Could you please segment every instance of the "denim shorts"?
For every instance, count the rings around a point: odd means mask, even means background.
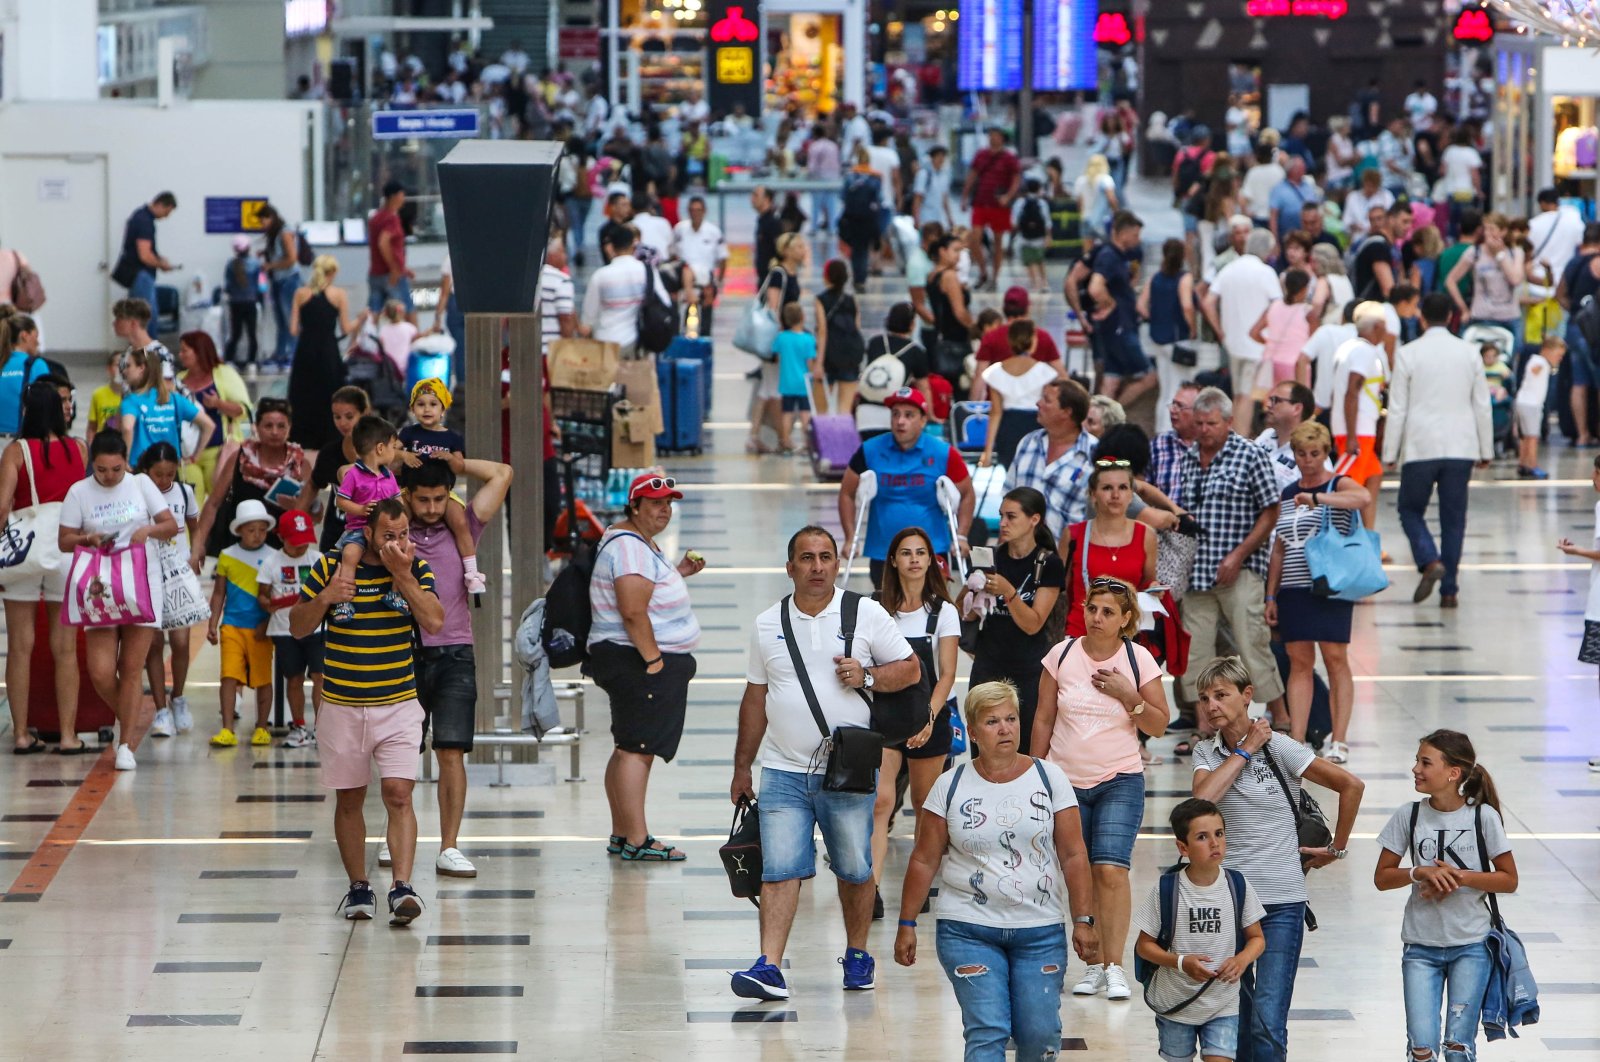
[[[477,694],[474,647],[470,643],[444,646],[425,646],[420,649],[416,669],[417,698],[426,712],[424,731],[432,730],[432,744],[435,749],[454,749],[470,752],[473,748]]]
[[[821,788],[824,775],[799,773],[764,767],[757,802],[762,842],[763,881],[775,882],[815,877],[815,829],[820,827],[834,874],[846,883],[859,884],[872,880],[872,861],[870,843],[876,794],[828,792]]]
[[[1131,856],[1144,811],[1145,786],[1143,773],[1118,774],[1090,788],[1073,787],[1078,800],[1082,830],[1092,865],[1108,865],[1131,869]]]
[[[335,552],[341,552],[348,545],[360,545],[364,547],[366,543],[365,528],[359,527],[351,530],[347,527],[341,534],[335,544]]]
[[[806,395],[780,395],[782,413],[800,413],[809,411],[809,403]]]
[[[1137,378],[1148,374],[1152,367],[1148,357],[1144,352],[1137,331],[1132,329],[1119,333],[1106,335],[1102,354],[1105,374],[1125,378]]]
[[[1195,1057],[1197,1042],[1201,1056],[1237,1059],[1239,1019],[1236,1014],[1212,1018],[1203,1025],[1192,1025],[1159,1015],[1155,1017],[1159,1038],[1159,1057],[1167,1062],[1187,1062]]]

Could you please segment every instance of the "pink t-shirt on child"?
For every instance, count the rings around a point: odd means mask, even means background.
[[[1307,315],[1308,307],[1305,303],[1289,304],[1280,299],[1272,301],[1267,311],[1267,339],[1262,358],[1272,364],[1273,384],[1294,380],[1297,363],[1310,337],[1310,327]]]
[[[386,467],[375,473],[358,460],[344,475],[337,492],[338,496],[363,506],[399,494],[399,488],[393,472]],[[345,532],[363,529],[368,522],[365,512],[346,514]]]
[[[1076,788],[1089,788],[1119,775],[1144,772],[1133,718],[1119,701],[1093,686],[1094,672],[1103,668],[1121,673],[1138,687],[1160,677],[1160,668],[1148,650],[1136,643],[1131,646],[1138,668],[1137,678],[1131,673],[1126,646],[1119,644],[1109,660],[1095,661],[1088,656],[1083,639],[1076,640],[1061,663],[1063,643],[1056,645],[1044,656],[1044,669],[1057,680],[1057,713],[1048,753],[1049,760],[1061,767]]]
[[[406,374],[411,346],[418,333],[418,327],[408,321],[386,322],[378,328],[378,339],[381,348],[395,365],[402,376]]]

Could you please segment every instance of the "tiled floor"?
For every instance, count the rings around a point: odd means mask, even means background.
[[[690,485],[665,549],[700,548],[712,566],[693,586],[706,635],[680,760],[657,770],[651,796],[653,830],[690,853],[686,865],[628,865],[605,859],[606,807],[599,780],[606,754],[604,698],[592,696],[582,785],[471,790],[463,846],[479,863],[477,880],[437,880],[431,868],[437,833],[432,788],[418,788],[423,840],[416,884],[430,906],[409,930],[343,922],[334,908],[345,886],[332,840],[331,811],[314,770],[253,770],[314,764],[316,750],[207,748],[216,694],[216,657],[203,651],[191,685],[197,732],[144,745],[137,773],[111,777],[106,762],[0,756],[0,872],[4,885],[97,781],[110,791],[42,896],[0,906],[0,1059],[385,1059],[407,1054],[482,1054],[544,1059],[730,1060],[885,1059],[927,1062],[961,1057],[960,1025],[948,984],[929,960],[907,971],[891,963],[892,922],[874,926],[871,948],[880,958],[878,991],[846,996],[838,985],[842,928],[827,879],[804,891],[790,956],[791,1002],[751,1007],[727,993],[726,969],[747,965],[756,952],[756,910],[728,896],[714,853],[729,820],[726,793],[747,622],[784,591],[782,542],[803,521],[835,522],[834,488],[815,483],[804,461],[742,454],[746,358],[720,343],[708,455],[666,463]],[[1589,535],[1588,455],[1556,449],[1550,483],[1516,483],[1500,467],[1475,482],[1461,610],[1410,605],[1410,570],[1396,564],[1397,587],[1357,612],[1355,757],[1350,767],[1369,781],[1351,860],[1316,875],[1312,893],[1322,929],[1307,939],[1291,1025],[1293,1058],[1309,1060],[1397,1056],[1403,1045],[1398,929],[1403,896],[1375,893],[1369,882],[1384,813],[1411,798],[1407,769],[1417,736],[1441,724],[1472,732],[1502,791],[1523,885],[1504,905],[1546,984],[1542,1023],[1485,1058],[1600,1057],[1600,988],[1591,944],[1600,928],[1600,780],[1583,763],[1595,751],[1596,674],[1573,661],[1588,570],[1554,551],[1555,539]],[[1153,1021],[1141,1003],[1064,1002],[1064,1049],[1071,1057],[1119,1059],[1154,1055]],[[1141,894],[1173,853],[1157,827],[1188,788],[1186,764],[1153,768],[1146,832],[1137,846],[1134,885]],[[893,905],[908,849],[908,819],[893,836],[885,893]],[[1391,551],[1407,559],[1387,492],[1381,524]],[[863,312],[874,320],[890,301],[890,281],[876,282]],[[381,809],[369,807],[374,877]],[[1051,298],[1044,318],[1059,324],[1059,297]]]

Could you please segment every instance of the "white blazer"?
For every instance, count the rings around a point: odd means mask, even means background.
[[[1399,347],[1395,358],[1383,452],[1384,462],[1407,462],[1443,459],[1490,460],[1494,456],[1493,429],[1488,385],[1478,350],[1441,327],[1432,327],[1415,341]]]

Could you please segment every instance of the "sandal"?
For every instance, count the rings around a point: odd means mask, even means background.
[[[57,755],[68,756],[74,756],[96,754],[103,750],[100,746],[90,746],[86,743],[81,743],[76,746],[59,746],[54,750]]]
[[[1146,746],[1141,746],[1141,760],[1147,766],[1161,765],[1165,762],[1163,757],[1153,753]]]
[[[14,746],[11,753],[15,756],[24,756],[44,752],[46,749],[46,743],[34,736],[29,745],[21,746]]]
[[[609,835],[608,842],[606,848],[608,855],[620,855],[625,844],[625,838],[620,835]]]
[[[1193,751],[1193,740],[1186,738],[1177,742],[1173,750],[1175,756],[1183,757],[1190,756]]]
[[[658,861],[669,862],[684,861],[687,855],[679,850],[662,846],[660,841],[648,835],[643,845],[635,846],[623,841],[620,856],[623,861]]]

